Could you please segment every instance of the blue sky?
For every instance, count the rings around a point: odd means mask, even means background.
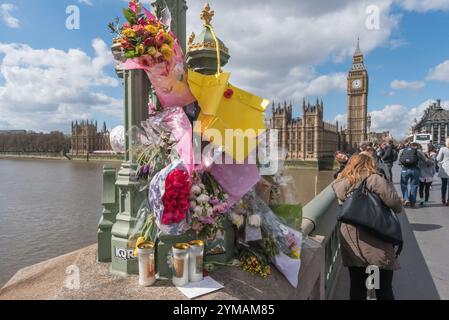
[[[299,1],[292,0],[228,1],[210,0],[211,6],[216,12],[213,22],[218,35],[230,48],[231,60],[226,69],[232,72],[231,82],[274,101],[291,100],[297,108],[297,116],[303,96],[314,100],[317,95],[324,100],[325,118],[330,121],[345,120],[347,100],[345,89],[347,75],[358,35],[370,78],[369,111],[373,113],[373,129],[377,131],[390,130],[396,136],[404,135],[413,118],[419,117],[430,100],[440,98],[449,109],[449,0],[386,0],[362,1],[357,0]],[[68,133],[70,121],[88,118],[106,122],[110,128],[121,123],[122,103],[122,88],[113,71],[113,62],[109,54],[111,39],[106,24],[119,14],[127,2],[121,0],[0,0],[0,128],[23,129],[40,131],[61,130]],[[201,31],[201,23],[198,16],[204,1],[188,0],[188,33]],[[74,4],[80,9],[80,30],[66,30],[66,7]],[[379,29],[366,30],[367,7],[374,4],[379,10]],[[48,56],[48,63],[42,60]]]

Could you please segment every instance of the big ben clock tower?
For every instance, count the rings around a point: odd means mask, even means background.
[[[368,99],[368,74],[363,61],[363,54],[360,49],[359,42],[358,40],[356,50],[353,57],[353,62],[347,78],[348,108],[348,125],[347,130],[348,144],[351,149],[356,149],[361,142],[367,140],[367,131],[368,113],[367,109]]]

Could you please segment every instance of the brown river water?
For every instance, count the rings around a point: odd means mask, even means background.
[[[101,213],[102,171],[103,163],[50,160],[18,160],[0,159],[0,287],[6,283],[19,269],[81,248],[95,243],[98,223]],[[319,172],[314,169],[287,169],[285,173],[286,192],[285,197],[288,202],[299,202],[305,204],[332,181],[333,172]]]

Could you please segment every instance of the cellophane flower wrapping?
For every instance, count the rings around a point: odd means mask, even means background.
[[[170,30],[171,22],[171,15],[168,7],[163,8],[161,19],[157,19],[153,14],[143,7],[142,8],[143,13],[139,13],[135,4],[130,1],[130,8],[123,10],[127,21],[121,28],[113,24],[109,24],[114,33],[118,33],[121,46],[127,61],[122,62],[120,68],[124,70],[131,70],[140,69],[146,72],[159,99],[160,104],[164,107],[185,106],[195,101],[187,82],[187,76],[183,51],[179,42],[175,34]]]
[[[171,131],[172,135],[176,141],[176,149],[180,158],[190,174],[193,170],[194,166],[194,158],[192,138],[192,125],[182,107],[174,107],[163,110],[165,111],[157,113],[150,117],[150,121],[152,121],[153,125],[162,124]]]
[[[156,174],[151,181],[148,188],[148,206],[150,211],[154,214],[158,228],[165,234],[172,235],[179,235],[183,234],[191,228],[187,222],[189,207],[189,197],[190,185],[183,185],[184,181],[174,181],[174,184],[168,186],[167,183],[171,173],[188,176],[188,173],[182,161],[178,160],[173,162],[168,166]],[[169,203],[170,207],[167,206],[167,200]],[[168,193],[173,193],[173,197]],[[166,196],[170,196],[169,200]],[[169,186],[170,190],[167,189]]]
[[[136,58],[128,59],[120,65],[123,70],[133,70],[137,69],[144,70],[150,80],[162,107],[165,107],[184,106],[194,102],[195,100],[191,93],[187,83],[187,75],[184,66],[184,59],[182,50],[177,39],[175,41],[173,59],[169,62],[165,62],[155,63],[153,59],[149,56],[143,56]]]
[[[150,241],[154,243],[156,239],[158,231],[157,227],[153,224],[154,220],[154,216],[149,210],[147,206],[146,200],[142,202],[142,203],[138,212],[134,225],[130,234],[128,238],[128,248],[135,250],[134,255],[137,256],[137,246],[144,242]]]
[[[287,279],[292,286],[296,288],[298,285],[298,279],[301,263],[300,254],[302,247],[302,243],[303,237],[300,231],[293,229],[288,226],[278,217],[274,213],[267,204],[257,196],[255,196],[251,204],[254,210],[260,213],[262,220],[262,229],[266,235],[270,235],[277,244],[279,248],[279,253],[270,258],[272,262],[276,267]]]

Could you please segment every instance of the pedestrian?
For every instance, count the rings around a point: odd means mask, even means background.
[[[425,153],[426,157],[432,162],[430,163],[425,163],[420,160],[418,165],[420,172],[419,192],[420,200],[420,206],[427,206],[429,199],[430,191],[433,181],[434,176],[436,172],[435,168],[436,158],[436,154],[434,150],[434,146],[429,144],[427,153]]]
[[[341,151],[336,151],[335,154],[335,159],[336,161],[339,165],[339,170],[334,174],[334,178],[335,180],[338,176],[344,169],[348,162],[349,158],[349,156],[345,153]]]
[[[341,223],[340,229],[341,253],[344,266],[349,268],[350,282],[350,300],[367,300],[367,292],[366,281],[367,277],[366,268],[369,266],[377,266],[379,269],[379,279],[380,287],[376,291],[376,296],[378,300],[394,300],[394,295],[392,285],[393,271],[398,270],[400,266],[396,255],[394,246],[390,243],[386,242],[373,233],[357,226]],[[390,208],[397,214],[402,211],[402,205],[401,200],[394,188],[385,177],[379,174],[376,164],[373,158],[364,154],[353,155],[346,167],[340,174],[337,181],[334,182],[332,186],[340,204],[343,204],[350,192],[361,185],[366,180],[367,191],[377,194],[385,205]]]
[[[404,206],[414,208],[416,204],[417,194],[419,186],[420,176],[419,162],[421,161],[426,164],[433,163],[427,159],[425,155],[418,149],[419,145],[418,143],[412,143],[410,146],[400,151],[398,156],[399,160],[399,164],[402,166],[401,175],[401,189],[403,197]],[[449,155],[449,148],[448,150],[448,157]]]
[[[449,138],[446,138],[446,146],[440,148],[440,150],[437,157],[437,161],[439,164],[439,169],[438,176],[441,178],[442,184],[441,190],[442,200],[443,205],[448,205],[449,203],[448,199],[446,198],[448,186],[449,176]]]
[[[398,154],[397,153],[393,140],[389,140],[387,144],[385,144],[384,149],[384,151],[381,158],[382,161],[385,166],[385,170],[388,176],[389,181],[392,182],[393,177],[392,172],[392,168],[395,161],[397,161]]]

